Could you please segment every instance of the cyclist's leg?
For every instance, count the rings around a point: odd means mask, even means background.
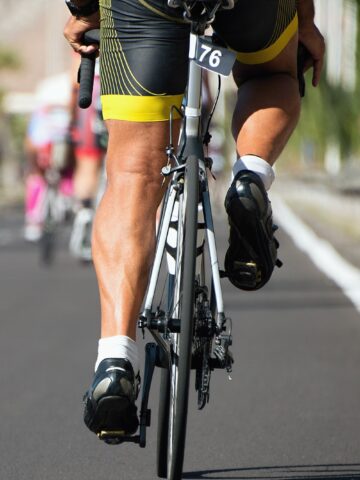
[[[234,137],[236,141],[238,155],[241,156],[250,154],[258,156],[273,165],[285,146],[298,121],[300,110],[300,104],[299,87],[297,77],[297,57],[298,39],[296,33],[283,51],[274,59],[266,63],[258,65],[247,65],[237,62],[234,68],[234,78],[239,88],[236,106],[234,111],[232,127]]]
[[[96,128],[99,122],[99,114],[96,105],[100,100],[99,83],[98,77],[96,77],[94,88],[94,99],[92,105],[87,109],[75,108],[75,126],[72,132],[75,147],[74,151],[75,155],[74,192],[76,198],[80,203],[91,203],[96,193],[101,165],[102,160],[104,156],[104,149],[98,145]]]
[[[107,169],[107,187],[95,217],[93,241],[94,261],[100,290],[102,318],[101,337],[124,335],[136,340],[136,324],[146,287],[155,244],[156,211],[164,192],[163,179],[160,173],[161,169],[166,163],[165,148],[169,141],[168,122],[156,122],[152,123],[109,120],[107,124],[109,131],[109,144],[106,163]]]
[[[24,236],[25,240],[32,242],[35,242],[39,240],[41,236],[43,216],[42,211],[43,200],[46,192],[46,182],[44,178],[44,172],[40,167],[38,161],[39,153],[39,149],[33,141],[29,132],[24,140],[24,150],[26,157],[25,197],[25,213]],[[39,122],[33,122],[33,123],[36,128]],[[34,127],[30,129],[32,134],[34,133]]]
[[[237,61],[233,70],[234,79],[238,87],[238,96],[233,119],[233,135],[237,142],[238,155],[258,155],[271,165],[275,162],[285,145],[298,120],[300,109],[300,101],[297,77],[298,20],[296,10],[296,0],[243,0],[237,3],[233,11],[220,12],[214,23],[216,33],[233,49],[237,52]]]
[[[103,17],[101,58],[102,98],[103,111],[109,132],[109,141],[106,161],[108,186],[96,219],[94,236],[95,264],[99,280],[102,311],[102,337],[125,335],[135,339],[136,322],[147,279],[151,255],[154,245],[155,214],[163,193],[161,168],[166,162],[165,148],[169,141],[169,128],[168,121],[172,105],[180,106],[185,86],[187,74],[188,26],[177,18],[171,19],[166,11],[162,11],[163,2],[159,1],[159,10],[145,8],[142,3],[131,0],[105,1],[101,12]],[[114,273],[101,271],[110,263],[114,265]],[[132,280],[133,270],[137,278]],[[129,29],[129,21],[133,22]],[[122,226],[117,226],[119,220]]]
[[[86,203],[93,200],[98,186],[100,170],[101,170],[102,155],[97,156],[77,155],[76,158],[76,163],[74,175],[74,194],[79,203]]]
[[[300,110],[300,99],[297,78],[297,25],[296,4],[295,0],[260,0],[256,3],[249,0],[237,3],[231,19],[226,12],[215,26],[217,30],[238,53],[236,64],[233,71],[235,81],[239,89],[233,117],[232,130],[236,142],[238,158],[234,166],[234,180],[226,196],[225,205],[229,217],[230,231],[229,247],[225,260],[225,267],[233,284],[238,287],[251,290],[262,287],[269,279],[277,260],[277,243],[273,235],[272,214],[266,191],[271,185],[274,175],[271,167],[286,144],[297,123]],[[260,14],[262,18],[262,30],[260,31]],[[228,30],[224,29],[226,18]],[[244,28],[238,28],[241,21]],[[259,33],[257,37],[253,35],[254,31]]]
[[[132,0],[103,0],[101,7],[102,22],[101,57],[102,101],[103,111],[109,133],[109,142],[106,160],[107,174],[107,188],[98,208],[93,228],[93,256],[100,293],[102,323],[95,377],[86,397],[85,421],[90,430],[123,430],[127,433],[134,433],[137,426],[136,409],[134,405],[137,392],[138,361],[135,340],[136,325],[147,282],[155,244],[156,212],[164,190],[161,168],[166,162],[165,148],[169,141],[168,120],[172,104],[179,107],[185,87],[187,70],[188,26],[171,20],[167,13],[148,10],[139,2]]]
[[[75,124],[72,133],[73,139],[75,146],[74,150],[75,158],[74,185],[74,195],[75,199],[74,206],[75,217],[69,247],[74,256],[82,260],[87,261],[91,260],[91,233],[94,208],[96,201],[96,196],[99,186],[102,163],[105,154],[104,149],[99,142],[99,137],[98,133],[101,126],[105,127],[102,122],[99,110],[100,96],[100,88],[98,75],[94,77],[93,101],[89,108],[82,109],[76,105],[74,109]]]

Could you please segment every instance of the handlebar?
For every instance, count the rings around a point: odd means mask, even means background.
[[[78,73],[78,82],[80,85],[79,90],[78,103],[79,107],[84,109],[89,107],[92,102],[92,98],[94,75],[95,70],[96,53],[88,55],[83,55],[81,58],[81,62]],[[100,30],[96,29],[89,31],[85,33],[84,38],[84,43],[87,45],[91,45],[95,44],[99,45],[100,41]]]
[[[303,97],[305,96],[306,82],[305,84],[304,70],[306,66],[307,59],[311,57],[311,56],[309,52],[305,46],[301,43],[300,42],[298,46],[297,63],[298,79],[300,96]]]

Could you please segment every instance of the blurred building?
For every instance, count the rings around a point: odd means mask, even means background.
[[[322,32],[325,36],[327,45],[327,51],[326,55],[327,59],[326,68],[327,77],[330,83],[335,86],[341,85],[345,89],[349,91],[354,91],[356,86],[356,52],[358,28],[358,2],[355,0],[315,0],[316,12],[316,22]]]
[[[41,80],[57,75],[69,70],[71,58],[71,50],[64,38],[62,31],[68,15],[68,11],[63,0],[0,0],[0,46],[13,51],[20,60],[21,66],[19,70],[1,72],[1,88],[16,98],[13,94],[23,94],[17,98],[22,99],[26,110],[26,95],[33,93]]]
[[[358,16],[358,2],[355,0],[315,0],[316,14],[316,22],[326,39],[326,73],[328,81],[332,86],[340,86],[345,90],[349,92],[354,92],[357,84],[357,61],[358,27],[359,23]],[[324,160],[324,164],[326,171],[332,175],[337,175],[341,172],[343,163],[338,139],[329,139],[325,153]]]
[[[20,64],[20,68],[14,71],[6,70],[1,70],[0,90],[5,93],[0,112],[0,193],[8,192],[12,195],[21,184],[21,174],[24,162],[21,133],[18,128],[14,128],[15,114],[20,114],[22,121],[26,120],[27,116],[38,104],[47,102],[51,96],[61,103],[68,103],[70,91],[70,79],[71,49],[63,35],[63,29],[69,14],[68,10],[63,0],[0,0],[0,48],[14,53]]]

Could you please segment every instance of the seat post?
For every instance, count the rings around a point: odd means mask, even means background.
[[[186,105],[185,109],[186,125],[185,131],[187,136],[196,137],[200,134],[201,99],[202,75],[202,68],[196,64],[195,59],[198,35],[194,33],[190,33],[189,60],[188,87],[186,95]]]

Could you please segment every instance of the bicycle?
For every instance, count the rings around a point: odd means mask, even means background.
[[[148,404],[153,374],[156,366],[161,369],[161,380],[158,421],[157,472],[159,477],[174,480],[181,479],[184,457],[190,378],[191,369],[195,371],[195,384],[198,408],[203,409],[209,401],[211,372],[217,368],[231,373],[234,360],[230,348],[232,344],[232,324],[225,314],[221,286],[221,278],[227,275],[219,269],[207,176],[211,173],[211,159],[205,156],[204,147],[210,140],[209,126],[216,102],[210,115],[205,134],[201,134],[201,108],[202,68],[225,76],[229,75],[235,62],[235,54],[205,35],[206,28],[212,21],[219,8],[233,8],[233,0],[167,0],[170,7],[183,7],[185,17],[190,25],[189,68],[188,80],[183,108],[177,112],[182,116],[182,128],[177,149],[173,146],[172,124],[175,107],[170,110],[170,140],[166,151],[168,162],[161,172],[168,183],[162,206],[155,255],[142,312],[137,324],[143,333],[147,330],[155,341],[147,343],[140,413],[139,434],[125,437],[123,431],[102,431],[97,435],[107,443],[116,444],[127,442],[137,443],[141,447],[146,447],[146,429],[150,426],[151,414]],[[239,266],[242,283],[252,290],[257,284],[257,270],[254,262]],[[300,45],[298,62],[299,88],[302,97],[305,92],[305,83],[303,73],[307,51]],[[92,72],[91,59],[85,58],[83,73]],[[84,105],[88,102],[89,96],[85,91],[79,102]],[[95,43],[89,34],[87,43]]]
[[[69,155],[69,146],[66,139],[59,139],[50,146],[50,161],[49,166],[45,169],[44,178],[46,182],[46,188],[42,210],[42,215],[43,221],[41,235],[39,243],[40,249],[40,258],[43,264],[49,265],[54,261],[56,246],[56,239],[58,226],[65,220],[72,207],[72,202],[70,197],[65,197],[61,192],[62,173],[66,166],[66,162]]]
[[[106,185],[106,174],[104,164],[101,168],[99,183],[94,201],[94,205],[90,204],[89,206],[81,208],[76,214],[73,223],[70,237],[69,250],[74,257],[85,263],[92,261],[91,240],[93,222],[96,209],[104,193]]]
[[[125,437],[122,432],[100,432],[99,437],[107,443],[116,444],[127,442],[137,443],[141,447],[146,447],[146,428],[150,426],[151,415],[148,406],[149,394],[155,366],[161,368],[161,381],[158,426],[157,470],[158,477],[174,480],[181,479],[184,457],[190,374],[194,369],[198,408],[203,409],[209,400],[211,372],[217,368],[232,372],[233,357],[229,349],[232,343],[231,320],[225,316],[220,280],[221,275],[216,252],[215,236],[207,177],[211,169],[211,159],[204,155],[204,144],[209,142],[209,120],[204,137],[201,133],[201,104],[202,72],[204,68],[222,75],[229,75],[235,60],[235,54],[213,42],[212,38],[205,36],[205,29],[210,24],[219,8],[232,8],[233,0],[222,0],[195,2],[168,0],[169,5],[175,7],[182,6],[190,26],[189,73],[184,105],[180,113],[183,119],[183,126],[177,151],[173,145],[172,123],[175,106],[170,113],[170,141],[166,151],[169,163],[160,172],[169,181],[164,199],[158,228],[156,251],[143,309],[137,324],[143,333],[148,330],[155,341],[146,344],[144,377],[141,402],[139,435]],[[84,109],[91,101],[91,78],[93,71],[94,55],[83,57],[80,72],[79,105]],[[85,36],[85,41],[90,44],[99,41],[98,31],[90,31]],[[251,282],[256,282],[255,273],[249,266],[249,271],[245,272]],[[210,269],[205,268],[210,261]],[[216,101],[211,116],[215,111]]]
[[[85,263],[92,261],[91,242],[92,228],[95,211],[104,192],[106,180],[105,163],[105,153],[107,148],[108,138],[107,131],[102,116],[99,89],[97,89],[93,99],[91,93],[91,102],[95,106],[88,112],[81,114],[77,111],[74,113],[75,119],[73,133],[73,139],[75,146],[81,149],[89,149],[94,150],[94,158],[96,162],[99,162],[98,183],[94,197],[82,201],[78,201],[79,204],[75,215],[72,227],[69,245],[69,249],[72,255],[79,260]],[[82,155],[78,153],[78,161],[82,164]],[[75,168],[75,176],[80,177],[77,173]]]

